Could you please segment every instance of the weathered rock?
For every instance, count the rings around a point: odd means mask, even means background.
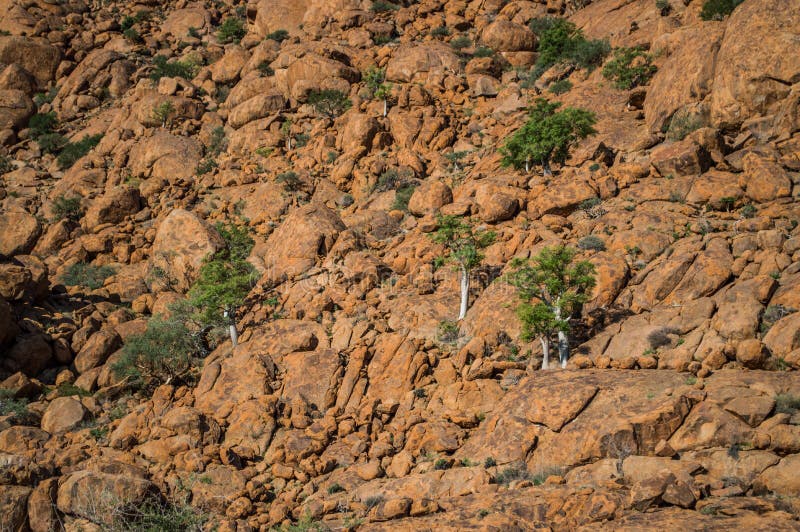
[[[409,201],[408,208],[411,213],[417,216],[422,216],[436,212],[445,205],[452,203],[453,198],[451,189],[445,184],[439,181],[427,180],[414,190]]]
[[[490,48],[496,51],[503,52],[531,51],[535,49],[536,43],[536,37],[530,29],[522,25],[503,19],[498,19],[486,26],[481,35],[481,40]]]
[[[43,430],[51,434],[59,434],[70,430],[76,427],[83,419],[87,412],[81,402],[71,397],[58,397],[52,401],[42,417],[41,425]]]
[[[83,470],[68,475],[60,485],[58,491],[58,509],[67,514],[84,517],[93,521],[108,524],[113,523],[115,510],[128,506],[140,506],[158,492],[150,481],[125,474],[115,474]]]
[[[8,212],[4,213],[0,213],[0,225],[3,229],[0,233],[0,255],[9,258],[15,255],[19,255],[28,253],[33,249],[40,234],[41,228],[39,223],[35,217],[25,212]]]
[[[84,373],[91,369],[104,363],[109,356],[121,345],[121,340],[118,334],[111,330],[101,330],[91,336],[81,349],[75,358],[74,362],[76,370],[80,373]]]

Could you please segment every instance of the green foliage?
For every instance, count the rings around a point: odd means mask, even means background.
[[[62,150],[69,142],[66,137],[65,137],[59,133],[47,133],[38,137],[37,142],[43,153],[56,154]]]
[[[517,464],[506,468],[496,474],[493,480],[495,484],[507,486],[509,484],[513,481],[520,480],[532,480],[532,475],[527,470],[524,464]]]
[[[429,235],[435,243],[443,245],[446,250],[445,259],[454,263],[463,271],[468,271],[479,265],[483,259],[483,255],[480,250],[492,244],[497,236],[494,232],[475,228],[472,220],[452,215],[438,215],[437,220],[437,230]]]
[[[670,6],[669,0],[656,0],[655,4],[656,8],[661,16],[666,16],[670,13],[671,9],[671,4]]]
[[[567,79],[563,79],[552,83],[547,89],[552,93],[558,95],[563,94],[569,91],[574,85]]]
[[[399,6],[390,2],[383,0],[374,0],[370,9],[376,13],[382,13],[395,11],[399,9]]]
[[[497,465],[496,460],[492,457],[487,457],[484,461],[483,467],[488,469],[489,468],[494,467]]]
[[[458,339],[459,335],[458,323],[448,320],[444,320],[439,323],[437,333],[437,340],[442,343],[451,344],[455,343]]]
[[[258,64],[257,68],[260,73],[262,77],[266,77],[273,76],[275,72],[270,65],[270,62],[265,60]]]
[[[172,61],[168,61],[167,57],[163,55],[156,55],[153,59],[153,69],[150,75],[151,80],[156,82],[163,77],[179,77],[189,80],[193,78],[198,68],[197,64],[192,61],[180,61],[176,60]]]
[[[198,176],[204,175],[209,173],[219,166],[213,158],[207,158],[198,163],[195,171]]]
[[[211,517],[184,502],[163,501],[153,498],[140,505],[120,505],[113,509],[113,524],[104,530],[114,532],[201,532]]]
[[[92,395],[92,393],[71,383],[63,383],[57,386],[56,390],[59,396],[63,397],[76,396],[83,397],[87,397]]]
[[[7,156],[0,154],[0,175],[7,173],[13,170],[13,166]]]
[[[328,494],[333,494],[345,491],[345,490],[340,484],[336,483],[335,483],[331,485],[330,485],[327,490]]]
[[[599,40],[587,40],[581,31],[572,23],[565,19],[554,17],[543,17],[531,21],[530,25],[531,29],[539,37],[539,57],[536,64],[536,71],[540,74],[555,64],[564,62],[573,64],[579,67],[591,70],[599,66],[610,51],[610,47],[607,41]]]
[[[717,21],[722,20],[727,16],[731,14],[734,9],[745,0],[706,0],[704,1],[700,15],[703,20],[715,20]]]
[[[757,208],[751,204],[747,204],[742,207],[739,212],[741,217],[745,219],[754,218],[757,213]]]
[[[446,26],[435,27],[430,33],[430,34],[435,37],[443,37],[448,36],[452,33],[451,32],[450,28]]]
[[[374,507],[383,502],[384,498],[382,495],[374,495],[376,496],[367,497],[363,502],[366,507],[370,509]]]
[[[58,87],[52,87],[45,93],[37,93],[33,98],[34,103],[37,105],[37,108],[40,108],[44,105],[53,101],[58,92]]]
[[[489,57],[493,57],[496,53],[493,49],[484,46],[480,46],[473,52],[472,56],[478,58]]]
[[[522,338],[527,341],[542,337],[549,340],[551,336],[560,331],[567,333],[570,329],[569,319],[588,298],[588,292],[595,284],[595,267],[587,261],[580,261],[572,263],[577,251],[562,245],[551,247],[546,247],[532,260],[514,259],[511,264],[513,270],[507,277],[507,281],[517,288],[521,302],[517,309],[517,314],[522,324]]]
[[[105,280],[116,272],[113,268],[106,265],[100,266],[96,266],[89,263],[79,262],[69,266],[66,271],[61,277],[61,281],[67,286],[76,286],[87,287],[93,290],[97,289],[103,286]]]
[[[395,190],[409,186],[412,184],[410,172],[404,171],[399,171],[395,168],[391,168],[381,173],[373,190],[375,192],[385,192],[391,190]]]
[[[72,167],[77,160],[84,156],[94,147],[99,143],[103,136],[102,134],[95,134],[97,135],[85,136],[80,140],[76,142],[72,142],[65,145],[57,157],[58,166],[62,169],[66,169]]]
[[[35,140],[44,135],[51,134],[57,123],[56,112],[49,112],[47,113],[38,113],[34,115],[29,119],[28,126],[30,133],[30,137]]]
[[[317,112],[330,118],[335,118],[351,107],[352,103],[344,92],[334,89],[313,90],[309,95],[308,101],[314,107]]]
[[[372,97],[381,100],[386,99],[392,87],[391,83],[386,83],[385,68],[372,67],[365,72],[363,78]]]
[[[434,470],[445,470],[450,469],[450,462],[443,458],[439,458],[434,464]]]
[[[63,219],[72,222],[77,222],[83,215],[83,210],[81,207],[81,200],[80,196],[66,197],[63,193],[53,200],[53,205],[51,209],[54,222]]]
[[[769,305],[764,311],[761,317],[761,321],[760,330],[762,334],[766,334],[773,325],[778,321],[796,311],[794,309],[788,308],[779,304],[777,305]]]
[[[408,209],[408,205],[411,197],[416,187],[417,186],[412,185],[408,185],[397,189],[395,193],[395,198],[391,208],[394,210],[398,210],[406,212]]]
[[[596,122],[595,115],[590,111],[569,107],[559,111],[560,104],[550,102],[540,97],[529,111],[529,118],[525,125],[506,140],[499,152],[503,155],[502,165],[522,169],[532,162],[540,163],[547,169],[551,159],[561,163],[566,160],[570,149],[580,140],[596,132],[593,126]]]
[[[16,420],[21,420],[28,416],[28,412],[27,406],[28,402],[25,398],[16,399],[12,390],[0,389],[0,416],[12,416]]]
[[[246,33],[243,22],[240,18],[229,17],[224,20],[217,33],[218,42],[225,44],[226,43],[239,43]]]
[[[320,522],[313,519],[309,512],[299,519],[297,523],[286,525],[281,525],[281,527],[277,529],[280,532],[322,532],[328,529]]]
[[[303,185],[303,181],[298,177],[297,172],[291,171],[281,173],[276,176],[276,182],[282,183],[287,191],[294,192],[299,191]]]
[[[289,38],[289,32],[284,29],[280,29],[266,35],[265,38],[271,40],[273,40],[279,43]]]
[[[775,409],[777,413],[785,413],[791,415],[793,415],[800,411],[800,396],[790,394],[786,393],[787,394],[778,394],[775,398]]]
[[[135,44],[142,43],[143,39],[139,33],[135,28],[128,28],[123,31],[123,35],[125,39]]]
[[[578,243],[578,248],[584,250],[604,251],[606,248],[604,241],[596,235],[588,235],[588,236],[581,238]]]
[[[472,45],[471,39],[465,35],[461,35],[454,38],[449,42],[452,48],[459,51]]]
[[[678,141],[682,140],[692,132],[705,126],[702,115],[679,111],[674,114],[669,123],[666,138],[672,141]]]
[[[161,123],[162,127],[165,127],[175,111],[174,105],[169,101],[164,101],[159,104],[153,109],[152,114],[153,119]]]
[[[215,157],[221,154],[227,147],[227,139],[224,127],[222,126],[217,126],[211,131],[207,151],[207,156]]]
[[[203,325],[221,325],[231,323],[236,310],[243,302],[256,280],[256,271],[252,264],[246,261],[254,244],[253,239],[249,236],[247,228],[218,223],[216,227],[225,242],[225,247],[206,260],[200,269],[198,278],[189,293],[191,305],[197,309],[196,319]]]
[[[621,47],[615,50],[613,58],[607,62],[603,69],[603,76],[607,79],[613,81],[615,87],[622,90],[631,89],[647,83],[658,69],[652,63],[652,56],[639,47],[629,48]]]
[[[148,321],[145,333],[130,336],[123,347],[121,357],[113,364],[112,369],[118,377],[131,379],[132,385],[140,387],[166,383],[184,379],[196,367],[196,361],[193,356],[200,350],[199,338],[189,330],[184,322],[176,319],[163,320],[159,317],[154,317]]]

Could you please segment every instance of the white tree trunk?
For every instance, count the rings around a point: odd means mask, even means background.
[[[238,342],[238,333],[236,327],[235,321],[232,314],[227,309],[223,313],[224,318],[230,318],[229,333],[233,347],[237,346]]]
[[[562,369],[567,367],[566,366],[569,354],[569,348],[568,339],[566,333],[559,329],[558,334],[558,347],[559,357]],[[555,317],[558,322],[563,322],[561,315],[560,298],[557,298],[555,304]]]
[[[458,319],[459,321],[464,319],[468,308],[469,290],[470,281],[469,276],[469,272],[466,267],[462,266],[461,271],[461,301],[459,315]]]
[[[384,118],[387,116],[388,108],[387,101],[385,98],[383,101],[383,116]]]
[[[525,167],[525,172],[528,173],[530,172],[530,157],[526,158]]]
[[[546,177],[550,177],[553,175],[552,172],[550,165],[549,160],[545,160],[542,164],[543,168],[543,175]]]
[[[549,339],[544,336],[541,336],[540,340],[542,347],[543,353],[542,370],[549,370],[549,356],[550,346]]]

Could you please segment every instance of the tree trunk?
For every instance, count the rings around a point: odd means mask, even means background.
[[[552,172],[550,165],[549,159],[547,159],[542,162],[543,170],[543,175],[546,177],[550,177],[553,175]]]
[[[232,311],[225,310],[223,314],[225,318],[230,318],[229,329],[229,333],[233,347],[237,346],[238,342],[238,334],[235,321],[234,314]]]
[[[542,346],[543,352],[542,370],[549,370],[549,356],[550,346],[549,339],[545,336],[541,336],[540,341]]]
[[[559,357],[562,369],[567,367],[566,366],[569,354],[569,347],[567,335],[564,331],[560,330],[558,332],[558,347]],[[562,322],[560,303],[560,297],[555,302],[555,317],[558,322]]]
[[[464,319],[467,311],[469,294],[469,287],[470,281],[469,276],[469,272],[466,267],[462,266],[461,271],[461,301],[459,315],[458,319],[459,321]]]
[[[387,116],[388,108],[387,100],[385,98],[383,101],[383,116],[384,118]]]
[[[528,157],[526,158],[525,167],[525,172],[528,173],[529,173],[530,169],[530,158]]]

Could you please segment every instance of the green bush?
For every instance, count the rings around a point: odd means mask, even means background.
[[[189,80],[193,78],[198,68],[194,62],[190,61],[168,61],[167,57],[163,55],[156,55],[153,59],[153,69],[150,75],[151,80],[156,82],[163,77],[179,77]]]
[[[433,36],[438,37],[443,37],[448,36],[452,33],[451,32],[450,28],[446,26],[442,26],[435,28],[429,33]]]
[[[674,114],[669,123],[666,136],[667,140],[678,141],[682,140],[687,136],[694,131],[701,128],[705,125],[703,118],[699,115],[680,111]]]
[[[123,31],[123,35],[125,39],[134,44],[138,44],[144,42],[143,38],[141,36],[138,31],[134,28],[129,28]]]
[[[112,369],[119,378],[129,378],[134,386],[149,386],[177,381],[184,381],[197,365],[194,355],[198,353],[201,347],[197,335],[193,334],[183,322],[174,319],[164,320],[157,316],[148,321],[147,327],[144,333],[130,336],[123,347],[121,357],[113,364]]]
[[[37,107],[37,108],[41,108],[45,103],[51,103],[54,99],[58,92],[58,87],[52,87],[45,93],[38,93],[34,95],[33,100]]]
[[[56,154],[62,150],[69,142],[67,138],[58,133],[49,133],[39,136],[36,140],[43,153]]]
[[[62,169],[66,169],[72,167],[77,160],[84,156],[99,143],[103,136],[102,134],[95,134],[97,135],[85,136],[79,141],[66,144],[57,157],[58,166]]]
[[[464,35],[453,38],[450,42],[450,46],[454,49],[459,51],[472,45],[472,42],[470,38]]]
[[[13,416],[14,420],[19,421],[27,417],[29,413],[27,407],[28,401],[24,398],[16,399],[13,390],[0,389],[0,416]]]
[[[328,494],[333,494],[345,491],[345,490],[340,484],[336,483],[335,483],[331,485],[330,485],[327,490]]]
[[[536,64],[536,70],[539,75],[553,65],[563,62],[572,63],[579,67],[591,70],[599,66],[610,51],[610,47],[607,41],[601,40],[587,40],[581,31],[572,23],[564,19],[556,17],[545,17],[532,20],[529,27],[539,38],[539,57]]]
[[[109,266],[97,266],[87,263],[79,262],[68,267],[66,272],[62,275],[61,280],[66,286],[76,286],[87,287],[93,290],[97,289],[103,286],[105,280],[115,274],[115,269]]]
[[[34,115],[29,119],[28,126],[30,133],[30,137],[35,140],[44,135],[51,134],[57,123],[56,112],[49,112],[47,113],[38,113]]]
[[[532,475],[527,470],[524,464],[517,464],[506,468],[499,472],[497,474],[494,478],[494,483],[506,486],[516,480],[532,480]]]
[[[443,458],[439,458],[441,459],[436,460],[434,464],[434,470],[445,470],[450,469],[450,465],[449,461]]]
[[[263,61],[258,64],[257,68],[260,73],[262,77],[266,77],[273,76],[275,72],[271,67],[269,61]]]
[[[626,48],[622,47],[615,50],[613,58],[607,62],[603,69],[603,76],[607,79],[613,81],[616,88],[623,90],[631,89],[647,83],[655,73],[657,69],[652,63],[652,59],[650,55],[641,48]]]
[[[229,17],[224,20],[217,33],[217,37],[220,43],[239,43],[246,33],[243,21],[238,18]]]
[[[313,90],[309,95],[308,101],[314,107],[316,111],[330,118],[335,118],[351,107],[352,103],[344,92],[334,89]]]
[[[777,413],[785,413],[791,415],[793,415],[800,411],[800,396],[790,394],[778,394],[775,398],[775,409]]]
[[[395,191],[395,198],[391,208],[394,210],[407,211],[409,202],[412,195],[416,187],[413,185],[409,185],[400,188]]]
[[[126,505],[116,504],[109,508],[112,519],[112,523],[103,529],[109,532],[201,532],[211,517],[185,502],[164,501],[159,498],[152,498],[140,505]]]
[[[588,236],[581,238],[578,243],[578,248],[584,250],[604,251],[606,248],[604,241],[599,237],[595,235],[588,235]]]
[[[13,170],[13,166],[7,156],[0,154],[0,175],[7,173]]]
[[[207,158],[198,163],[195,171],[198,176],[204,175],[209,173],[219,166],[213,158]]]
[[[62,219],[65,219],[69,221],[76,222],[81,218],[82,214],[81,200],[79,196],[75,196],[68,198],[63,194],[61,194],[54,199],[52,207],[53,220],[54,222]]]
[[[671,9],[671,4],[670,6],[669,0],[656,0],[655,4],[656,8],[661,16],[666,16],[670,13]]]
[[[722,20],[727,16],[731,14],[734,9],[745,0],[705,0],[700,15],[703,20]]]
[[[289,38],[289,32],[284,29],[280,29],[266,35],[265,38],[271,40],[277,41],[279,43]]]
[[[281,173],[276,176],[276,182],[282,183],[285,189],[291,192],[295,192],[300,190],[303,185],[303,181],[299,177],[295,171],[291,171]]]
[[[472,56],[478,58],[489,57],[493,57],[496,53],[493,49],[484,46],[480,46],[473,52]]]
[[[457,323],[449,320],[439,322],[437,338],[440,342],[451,344],[457,342],[459,335],[459,328]]]
[[[207,155],[213,157],[220,155],[223,151],[227,149],[227,139],[224,127],[222,126],[216,126],[211,132],[207,150]]]
[[[552,93],[558,95],[563,94],[569,91],[574,85],[567,79],[563,79],[552,83],[547,89]]]
[[[374,0],[370,9],[376,13],[381,13],[395,11],[399,9],[398,5],[388,2],[384,0]]]

